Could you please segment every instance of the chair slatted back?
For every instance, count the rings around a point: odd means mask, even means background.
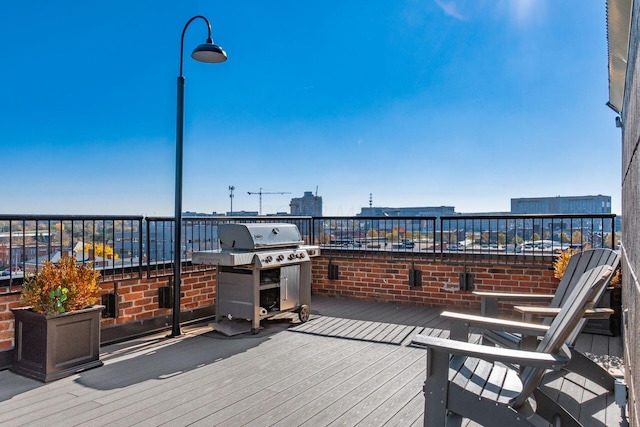
[[[611,266],[612,270],[612,274],[606,279],[605,286],[602,287],[597,295],[596,294],[595,302],[599,301],[606,288],[608,287],[615,271],[618,267],[620,260],[620,255],[616,252],[610,249],[595,249],[589,263],[589,268],[594,268],[603,265]],[[587,319],[582,318],[577,326],[570,335],[567,340],[568,345],[573,346],[579,335],[587,322]]]
[[[559,313],[553,320],[548,330],[535,351],[551,354],[559,354],[566,342],[569,336],[577,326],[587,310],[595,304],[596,299],[612,274],[612,266],[603,265],[589,270],[582,275],[566,298]],[[539,385],[545,369],[527,367],[522,372],[523,391],[511,404],[516,408],[520,407]]]
[[[576,253],[570,258],[564,273],[556,290],[555,295],[550,304],[551,307],[561,307],[564,301],[580,279],[583,273],[590,269],[594,268],[601,265],[610,265],[615,268],[617,264],[619,257],[615,251],[605,248],[600,248],[596,249],[591,249]]]

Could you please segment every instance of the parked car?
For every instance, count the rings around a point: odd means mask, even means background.
[[[21,268],[18,266],[14,266],[9,269],[6,269],[1,272],[0,271],[0,276],[8,276],[12,274],[14,275],[22,272]]]

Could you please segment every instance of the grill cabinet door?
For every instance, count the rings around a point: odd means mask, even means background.
[[[280,292],[280,310],[286,310],[296,307],[299,303],[300,265],[294,265],[290,266],[281,267],[280,284],[281,287]]]

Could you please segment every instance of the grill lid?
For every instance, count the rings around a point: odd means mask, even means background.
[[[233,250],[250,251],[258,249],[280,247],[297,246],[304,243],[298,229],[294,224],[278,223],[244,223],[240,224],[222,224],[218,226],[218,236],[220,240],[220,246],[222,250]]]

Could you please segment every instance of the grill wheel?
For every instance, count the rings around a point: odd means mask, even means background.
[[[307,305],[302,305],[299,310],[298,312],[299,316],[301,322],[304,323],[308,321],[310,316],[310,307]]]

